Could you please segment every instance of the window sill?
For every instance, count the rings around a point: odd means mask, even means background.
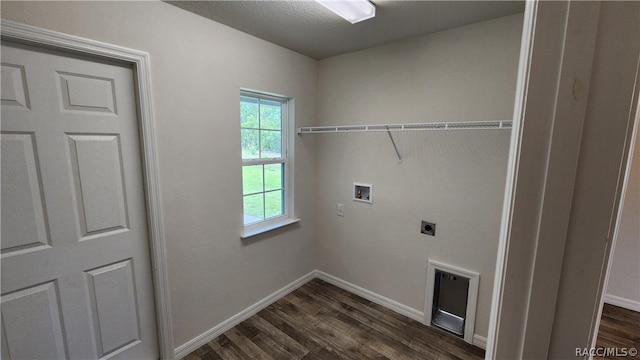
[[[241,239],[246,239],[255,236],[277,229],[296,223],[300,222],[302,219],[294,218],[288,218],[281,221],[275,222],[276,223],[265,224],[265,226],[255,229],[247,230],[245,229],[241,234]]]

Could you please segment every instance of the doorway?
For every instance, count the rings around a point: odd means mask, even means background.
[[[151,111],[148,54],[3,20],[2,25],[3,46],[3,220],[12,213],[4,208],[16,207],[27,211],[23,222],[3,228],[3,326],[10,322],[9,310],[15,310],[14,316],[37,309],[35,316],[45,315],[47,326],[36,331],[51,331],[48,343],[34,349],[18,349],[16,357],[41,355],[54,358],[67,356],[92,357],[120,355],[171,358],[173,354],[166,268],[158,189],[153,117]],[[27,267],[40,262],[64,272],[69,278],[27,279],[30,275],[8,277],[5,266],[27,266],[25,274],[37,272]],[[133,245],[112,249],[113,260],[104,259],[111,241],[135,232],[140,239]],[[56,70],[45,80],[38,78],[43,64],[51,66],[50,57],[73,64],[65,70]],[[7,328],[3,333],[3,356],[10,358],[13,350],[22,345]],[[33,201],[23,201],[5,196],[5,185],[20,190]],[[33,224],[30,238],[9,236],[20,231],[16,226],[26,225]],[[126,129],[110,128],[118,117],[126,112],[128,117]],[[66,329],[64,323],[81,321],[86,318],[89,329]],[[105,320],[114,306],[127,310],[125,315]],[[76,313],[63,298],[71,298],[85,309]],[[5,44],[22,53],[10,61]],[[129,73],[119,81],[104,69]],[[34,117],[34,129],[25,129],[26,117]],[[91,67],[103,67],[104,74],[92,74]],[[61,165],[42,164],[48,156]],[[70,268],[76,265],[83,270],[72,275]],[[58,159],[48,147],[57,145]],[[58,186],[68,194],[66,198],[57,192]],[[16,168],[15,172],[4,172],[9,165]],[[73,259],[63,259],[66,253],[74,253]],[[38,93],[44,90],[54,91],[55,95]],[[58,211],[63,204],[72,211]],[[54,118],[53,109],[64,118]],[[69,294],[63,296],[64,288],[72,289]],[[21,60],[34,60],[29,64],[20,64]],[[90,247],[97,247],[97,254],[90,251]],[[25,261],[11,260],[27,256]],[[118,99],[123,93],[129,100]],[[38,84],[30,89],[29,81]]]

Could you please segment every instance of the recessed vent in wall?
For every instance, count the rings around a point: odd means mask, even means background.
[[[427,274],[427,290],[425,300],[425,324],[439,327],[463,338],[468,344],[473,342],[476,308],[478,292],[479,274],[471,271],[429,260]]]

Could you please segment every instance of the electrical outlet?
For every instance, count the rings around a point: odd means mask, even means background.
[[[337,215],[343,217],[344,215],[344,204],[338,203],[337,206]]]
[[[422,221],[421,224],[421,233],[424,234],[432,236],[435,236],[436,223],[431,223],[426,221]]]

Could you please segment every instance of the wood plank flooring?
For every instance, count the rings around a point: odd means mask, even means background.
[[[429,327],[318,279],[314,279],[288,295],[186,356],[185,360],[238,359],[396,359],[484,359],[484,351],[449,333],[433,327]]]
[[[624,348],[628,349],[633,348],[640,351],[640,313],[609,304],[604,304],[596,345],[596,348],[615,348],[619,349]],[[636,354],[635,357],[628,356],[624,359],[640,359],[640,355]],[[607,359],[613,359],[616,357],[604,357]],[[604,359],[601,357],[595,357],[598,359]]]

